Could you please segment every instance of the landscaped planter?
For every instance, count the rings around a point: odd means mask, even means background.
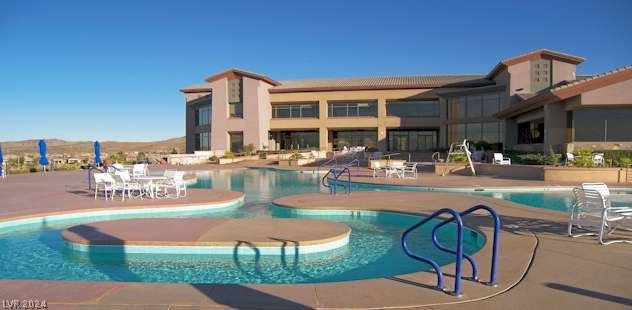
[[[467,175],[471,175],[471,172],[466,163],[448,163],[446,166],[446,163],[435,163],[434,169],[435,175],[442,175],[445,173],[446,175],[451,174]]]
[[[256,155],[251,155],[249,156],[238,156],[231,158],[219,158],[218,162],[220,165],[225,164],[227,164],[239,162],[247,160],[258,160],[260,156]]]
[[[573,183],[586,182],[624,183],[626,183],[628,178],[628,169],[620,168],[589,168],[567,167],[544,167],[544,180],[552,182],[569,182]]]

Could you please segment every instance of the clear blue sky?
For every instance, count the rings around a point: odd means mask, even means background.
[[[178,88],[202,82],[204,77],[233,66],[266,74],[276,80],[330,77],[412,74],[486,73],[501,59],[542,47],[568,52],[589,59],[579,67],[579,73],[597,73],[632,63],[632,1],[386,1],[62,1],[35,1],[7,0],[0,3],[0,141],[34,138],[60,138],[74,140],[153,140],[184,135],[184,102]]]

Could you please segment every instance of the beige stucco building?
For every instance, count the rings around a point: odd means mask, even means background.
[[[240,152],[245,145],[251,144],[257,150],[296,149],[312,149],[329,150],[357,146],[396,152],[431,152],[448,147],[450,143],[465,139],[499,149],[546,150],[551,147],[561,152],[578,146],[587,146],[598,149],[611,148],[632,148],[632,126],[626,123],[632,116],[632,66],[593,76],[577,76],[575,67],[583,62],[583,58],[549,50],[537,50],[501,61],[486,75],[402,76],[284,81],[277,81],[263,75],[237,69],[231,69],[207,78],[205,84],[182,88],[186,101],[186,123],[187,151],[208,150],[221,154],[226,151]]]

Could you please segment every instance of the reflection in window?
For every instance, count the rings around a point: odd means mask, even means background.
[[[500,95],[498,94],[487,94],[483,96],[483,116],[487,117],[491,117],[500,110]]]
[[[632,120],[632,108],[619,108],[617,109],[581,109],[573,111],[574,141],[581,142],[599,142],[603,141],[620,142],[627,142],[632,141],[632,131],[630,125],[630,120]]]
[[[482,116],[482,96],[480,95],[475,95],[471,96],[467,96],[467,118],[478,118]]]
[[[208,132],[203,132],[201,133],[196,133],[194,138],[195,142],[195,150],[200,151],[210,150],[210,133]]]
[[[351,117],[368,116],[377,117],[377,102],[335,102],[328,104],[328,113],[329,117]]]
[[[242,153],[244,144],[243,139],[243,132],[231,132],[229,133],[230,147],[230,151],[234,153]]]
[[[431,151],[436,149],[437,145],[437,130],[388,130],[388,147],[389,151]]]
[[[421,101],[387,101],[386,108],[387,116],[408,117],[439,117],[440,109],[438,100],[425,100]]]
[[[341,149],[346,146],[347,147],[364,146],[368,148],[377,148],[377,131],[372,130],[368,130],[364,131],[360,130],[358,131],[334,131],[332,134],[334,148]]]
[[[538,119],[518,124],[518,144],[533,144],[544,143],[544,119]]]
[[[210,106],[205,106],[195,110],[195,125],[197,126],[201,126],[210,124],[210,110],[211,110]]]
[[[302,149],[319,148],[319,134],[318,130],[313,130],[311,131],[271,131],[269,134],[269,138],[275,141],[278,145],[279,149],[286,150],[295,149]]]
[[[451,120],[455,120],[471,118],[491,117],[500,110],[501,104],[501,97],[499,93],[488,93],[490,94],[476,95],[472,95],[448,98],[448,118]]]
[[[450,125],[448,128],[449,143],[462,142],[464,138],[472,142],[478,142],[483,141],[492,144],[502,143],[501,124],[500,122],[490,122],[488,123],[479,123],[457,124]]]
[[[319,118],[319,110],[318,103],[294,103],[290,104],[272,104],[272,118]]]

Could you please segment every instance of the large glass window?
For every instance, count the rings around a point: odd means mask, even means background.
[[[272,104],[272,118],[319,118],[319,108],[318,103],[292,103],[288,104]]]
[[[203,132],[201,133],[196,133],[195,136],[195,150],[210,150],[210,133],[208,132]]]
[[[230,103],[229,104],[229,114],[231,118],[243,118],[243,103],[241,102],[232,102]]]
[[[330,102],[328,105],[328,113],[329,117],[351,117],[368,116],[377,117],[377,102]]]
[[[210,124],[210,116],[211,110],[210,106],[205,106],[199,108],[195,110],[195,125],[197,126],[201,126]]]
[[[437,130],[388,130],[388,147],[390,151],[432,151],[436,149],[437,145]]]
[[[470,95],[472,96],[467,96],[467,118],[480,118],[482,115],[482,96],[480,95]]]
[[[364,146],[368,148],[377,148],[377,131],[371,130],[366,130],[364,131],[336,131],[332,132],[334,149],[341,149],[346,146],[347,147]]]
[[[482,124],[480,123],[468,123],[466,126],[466,138],[470,141],[477,142],[482,140]]]
[[[500,110],[501,102],[501,97],[499,93],[489,93],[491,94],[476,95],[472,95],[457,97],[452,97],[448,99],[448,118],[454,120],[470,118],[491,117]]]
[[[476,142],[483,141],[492,144],[502,143],[502,139],[501,122],[490,122],[488,123],[479,123],[457,124],[449,125],[448,132],[449,142],[452,143],[461,142],[465,139],[472,142]]]
[[[484,141],[490,143],[499,143],[502,141],[501,132],[501,123],[499,122],[493,122],[491,123],[483,123],[482,126],[482,141]]]
[[[498,94],[485,94],[487,95],[483,95],[483,116],[487,117],[491,117],[500,110],[500,95]]]
[[[465,97],[452,97],[448,99],[448,118],[453,120],[462,119],[466,118],[466,102]]]
[[[630,120],[632,120],[632,108],[615,108],[613,109],[606,108],[602,109],[581,109],[573,111],[574,141],[581,142],[625,142],[632,141],[632,131],[630,125]]]
[[[438,100],[424,100],[422,101],[387,101],[386,106],[386,111],[388,116],[407,117],[439,117],[440,109]]]
[[[271,131],[269,134],[269,138],[277,143],[280,149],[286,150],[295,149],[302,149],[319,148],[319,133],[316,129],[311,131]]]
[[[230,147],[230,151],[234,153],[241,153],[243,150],[244,143],[243,138],[243,132],[231,132],[229,133]]]
[[[538,119],[518,124],[518,144],[533,144],[544,143],[544,119]]]

